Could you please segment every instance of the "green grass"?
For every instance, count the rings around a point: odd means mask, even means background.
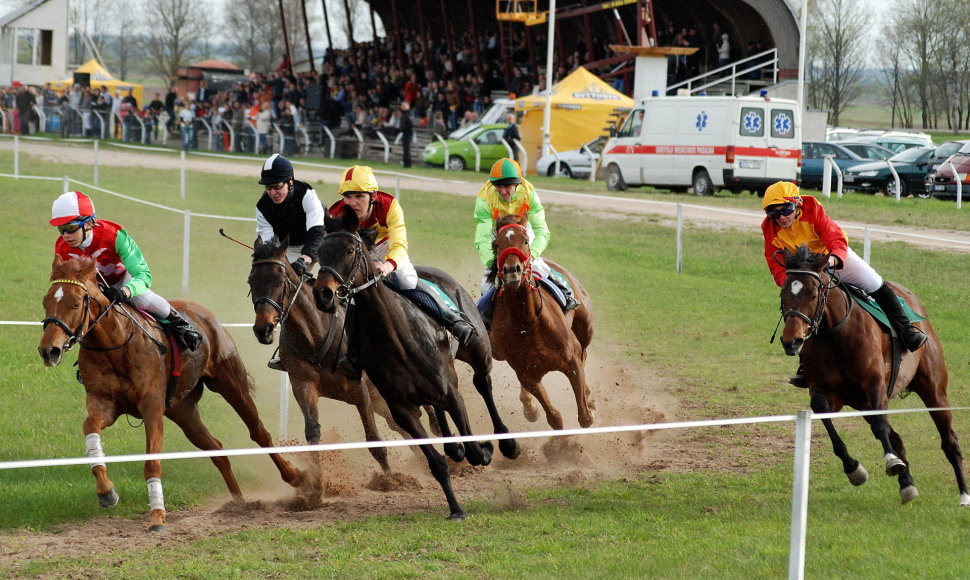
[[[460,524],[442,523],[441,508],[398,517],[374,517],[313,527],[229,534],[170,550],[162,539],[156,548],[76,559],[38,560],[16,570],[16,575],[131,577],[149,566],[158,577],[355,577],[544,578],[586,576],[597,578],[778,578],[787,570],[791,469],[791,424],[770,424],[677,432],[695,453],[737,457],[737,471],[631,473],[626,479],[527,491],[525,509],[519,510],[491,501],[464,501],[471,518]],[[805,394],[783,384],[795,363],[768,340],[777,320],[778,292],[764,266],[759,232],[687,226],[682,274],[675,273],[673,230],[651,215],[624,221],[588,215],[566,206],[551,205],[546,209],[554,237],[547,254],[567,265],[584,283],[593,297],[598,325],[593,350],[634,364],[641,374],[665,376],[668,396],[682,403],[680,420],[790,413],[807,405]],[[959,543],[970,526],[967,510],[958,510],[952,473],[926,414],[894,417],[893,422],[906,441],[923,496],[911,505],[898,506],[894,480],[879,475],[880,452],[862,420],[838,421],[848,444],[871,469],[872,482],[853,489],[842,475],[820,425],[814,427],[807,575],[852,578],[875,576],[957,578],[966,574]],[[35,349],[40,327],[4,327],[0,335],[2,460],[83,455],[83,388],[74,381],[73,354],[58,369],[43,368]],[[45,224],[61,183],[4,179],[0,213],[9,246],[0,259],[6,274],[0,282],[0,320],[40,320],[55,233]],[[948,354],[953,405],[970,405],[965,386],[970,378],[970,331],[965,323],[965,255],[917,250],[903,243],[873,244],[873,264],[888,278],[903,281],[922,297]],[[0,471],[0,528],[14,535],[20,530],[55,530],[64,523],[100,517],[87,467]],[[250,252],[218,236],[218,227],[248,243],[254,238],[252,222],[193,220],[190,297],[210,306],[223,322],[251,322],[252,308],[245,283]],[[472,199],[409,189],[403,196],[414,262],[446,268],[476,295],[480,266],[471,245]],[[101,167],[101,186],[162,204],[211,214],[250,217],[259,191],[251,164],[242,164],[239,177],[191,173],[187,202],[178,199],[179,172]],[[128,226],[153,267],[156,289],[167,298],[180,294],[182,217],[104,194],[94,194],[99,216]],[[898,227],[926,225],[966,230],[966,221],[950,205],[928,200],[907,200],[898,205],[880,197],[848,196],[825,204],[835,217]],[[224,485],[208,461],[166,461],[166,507],[174,511],[224,494]],[[275,427],[277,400],[275,374],[262,365],[272,350],[256,344],[248,327],[232,331],[254,376],[264,422]],[[124,496],[112,516],[145,518],[141,464],[112,464],[110,473]],[[240,421],[211,393],[203,398],[202,416],[227,447],[251,447]],[[108,454],[139,453],[144,449],[143,432],[122,419],[103,434]],[[759,211],[760,198],[726,194],[703,200],[664,193],[623,194]],[[244,490],[259,486],[274,471],[265,456],[234,461]],[[89,178],[90,168],[20,159],[22,173]],[[173,425],[167,425],[166,450],[193,449]],[[955,428],[967,439],[970,415],[957,412]],[[302,431],[293,406],[290,433]],[[0,169],[10,166],[11,154],[0,151]],[[912,397],[894,406],[920,407]],[[0,561],[0,573],[15,573]],[[321,190],[325,203],[335,194]]]

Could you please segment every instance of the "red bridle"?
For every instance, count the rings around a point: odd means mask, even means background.
[[[525,278],[528,282],[532,277],[531,266],[531,255],[514,246],[506,248],[499,253],[496,258],[497,270],[497,275],[500,279],[504,277],[503,272],[505,260],[511,255],[516,257],[522,260]],[[520,224],[509,224],[499,229],[496,235],[497,238],[504,230],[510,228],[521,228],[523,235],[527,235],[525,227]]]

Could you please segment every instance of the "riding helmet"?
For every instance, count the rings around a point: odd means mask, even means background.
[[[292,163],[277,152],[266,159],[263,165],[259,182],[262,185],[269,185],[286,182],[294,178],[294,173]]]
[[[342,195],[350,193],[372,193],[379,189],[375,175],[371,167],[365,166],[355,165],[346,170],[343,174],[340,184],[338,193]]]
[[[784,205],[788,203],[793,203],[797,206],[801,207],[802,201],[798,187],[792,182],[779,181],[768,187],[763,198],[763,208],[767,209],[769,206],[778,205]]]
[[[515,160],[508,158],[501,158],[491,168],[489,176],[490,180],[493,185],[516,185],[522,183],[521,171],[520,167]]]
[[[78,191],[71,191],[60,195],[54,202],[52,206],[52,219],[48,222],[54,226],[59,226],[64,225],[76,220],[95,217],[95,209],[92,200],[84,194]]]

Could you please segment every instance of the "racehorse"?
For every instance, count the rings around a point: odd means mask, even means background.
[[[473,368],[475,387],[485,401],[496,433],[508,432],[497,411],[491,393],[491,350],[482,321],[469,294],[452,278],[440,270],[429,268],[422,269],[425,276],[448,293],[463,312],[469,314],[477,332],[467,345],[455,348],[449,333],[407,298],[380,282],[370,255],[374,231],[358,232],[359,222],[355,213],[348,208],[340,219],[326,218],[326,236],[318,252],[320,267],[314,290],[317,306],[326,312],[334,313],[341,302],[353,298],[358,322],[359,358],[364,370],[386,402],[396,423],[414,438],[425,438],[428,434],[419,420],[421,407],[429,405],[433,408],[443,436],[450,436],[446,413],[451,417],[461,436],[472,435],[462,396],[458,390],[454,359],[463,360]],[[445,493],[450,509],[449,519],[461,519],[465,516],[453,492],[447,462],[432,445],[420,445],[433,475]],[[456,462],[466,458],[471,465],[488,465],[492,455],[492,443],[467,442],[462,445],[451,443],[445,445],[445,453]],[[504,456],[514,459],[519,453],[517,441],[504,438],[499,445]]]
[[[231,337],[208,309],[190,301],[174,300],[172,305],[193,321],[204,340],[195,352],[177,352],[175,343],[167,339],[159,324],[124,305],[110,305],[97,284],[95,261],[85,258],[66,260],[55,257],[52,268],[51,285],[43,300],[45,310],[44,331],[38,349],[45,366],[56,366],[62,361],[63,354],[77,344],[81,347],[78,358],[79,380],[85,385],[87,414],[83,427],[100,505],[106,508],[117,504],[119,496],[108,476],[106,465],[98,459],[104,455],[99,434],[123,414],[142,419],[145,427],[147,453],[161,453],[163,440],[163,418],[167,417],[180,427],[189,441],[202,450],[222,450],[222,443],[209,432],[199,414],[198,403],[206,387],[222,396],[246,424],[252,440],[264,447],[273,447],[273,439],[261,421],[250,392],[251,386],[241,358]],[[165,530],[166,518],[161,481],[161,461],[147,460],[144,467],[151,509],[149,531]],[[227,457],[211,457],[236,502],[244,499]],[[270,454],[284,481],[297,488],[303,483],[303,475],[279,454]]]
[[[898,369],[894,372],[894,352],[904,351],[876,320],[851,298],[846,288],[825,268],[829,256],[813,253],[803,245],[793,253],[786,250],[778,256],[788,272],[781,290],[781,307],[784,325],[781,341],[788,356],[800,355],[809,389],[812,410],[816,413],[838,412],[845,404],[860,411],[887,410],[889,399],[906,391],[916,393],[928,408],[948,408],[948,374],[940,342],[929,320],[917,323],[929,339],[919,351],[899,353]],[[897,476],[902,504],[918,497],[902,439],[890,425],[885,414],[865,416],[873,434],[883,447],[887,475]],[[947,410],[929,411],[941,438],[941,448],[955,471],[961,506],[970,506],[970,499],[964,477],[961,450],[952,425],[952,413]],[[835,453],[842,461],[844,471],[852,485],[863,485],[869,477],[865,468],[851,456],[830,419],[822,419]],[[913,310],[925,313],[924,305],[912,292],[900,285],[890,282],[899,297],[903,297]]]
[[[345,349],[346,342],[343,325],[343,312],[339,308],[333,315],[322,312],[313,303],[312,287],[295,273],[286,258],[287,244],[276,241],[264,242],[258,237],[254,245],[252,268],[248,280],[256,317],[252,330],[261,344],[273,344],[275,327],[280,326],[280,357],[288,373],[293,392],[305,419],[305,439],[312,444],[320,443],[318,401],[321,396],[353,405],[357,409],[368,441],[380,441],[373,412],[383,416],[392,429],[405,434],[393,421],[387,406],[369,381],[352,381],[336,369],[336,361]],[[384,473],[390,472],[386,448],[368,448]]]
[[[533,275],[528,233],[525,224],[528,216],[507,215],[497,219],[493,248],[495,255],[495,300],[490,332],[490,337],[495,359],[507,361],[515,372],[521,386],[520,397],[526,419],[534,422],[539,418],[535,398],[540,404],[552,429],[564,429],[562,416],[549,399],[541,380],[548,372],[560,371],[568,378],[576,399],[579,423],[583,428],[592,425],[595,418],[595,404],[585,374],[585,363],[593,333],[593,314],[589,295],[573,275],[554,261],[543,258],[547,265],[566,277],[583,306],[565,314],[547,289],[539,285]]]

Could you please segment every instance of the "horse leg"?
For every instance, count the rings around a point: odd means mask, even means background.
[[[576,399],[578,414],[578,420],[581,427],[588,427],[592,425],[595,420],[595,414],[589,403],[588,395],[590,390],[586,381],[584,365],[578,358],[574,358],[570,363],[569,367],[565,373],[570,383]]]
[[[163,532],[166,528],[166,513],[161,479],[162,473],[161,460],[147,460],[144,465],[144,475],[147,485],[150,507],[150,515],[149,532]],[[146,454],[162,453],[164,429],[162,409],[163,401],[158,401],[156,406],[149,401],[141,408],[144,421],[146,440]]]
[[[875,438],[881,443],[883,448],[886,467],[886,474],[890,476],[897,476],[905,472],[907,468],[906,463],[899,457],[890,440],[890,435],[891,427],[885,415],[864,416]]]
[[[318,444],[320,441],[321,429],[319,421],[319,413],[318,409],[319,395],[314,382],[309,381],[290,372],[289,375],[292,392],[304,418],[304,430],[305,440],[310,444]]]
[[[846,446],[835,428],[831,419],[823,419],[822,421],[832,444],[834,454],[842,461],[844,472],[852,485],[859,486],[865,484],[868,478],[868,474],[864,466],[850,455]],[[824,394],[815,392],[811,397],[811,407],[814,413],[830,413],[830,405]]]
[[[473,435],[467,413],[462,396],[457,387],[457,377],[453,373],[446,398],[445,406],[461,436]],[[484,442],[472,441],[464,442],[465,457],[470,465],[490,465],[494,446],[491,441]]]
[[[431,415],[434,419],[441,437],[452,437],[453,435],[450,429],[444,409],[437,406],[432,406],[433,414]],[[465,448],[459,443],[450,442],[443,445],[445,454],[455,462],[462,462],[465,458]]]
[[[960,506],[970,506],[970,497],[964,477],[962,454],[957,436],[952,427],[952,413],[948,411],[931,411],[930,414],[941,437],[941,448],[954,470],[960,496]],[[944,398],[931,404],[927,401],[927,407],[949,407],[948,399]]]
[[[489,373],[487,371],[481,372],[475,372],[473,376],[473,382],[477,390],[485,402],[491,421],[493,425],[494,433],[508,433],[509,430],[502,420],[495,404],[492,392],[492,385]],[[499,446],[502,453],[507,459],[514,459],[519,456],[520,450],[519,445],[515,439],[503,439],[499,441]]]
[[[432,474],[441,487],[446,497],[450,511],[449,520],[463,520],[465,515],[456,498],[451,484],[449,467],[444,457],[431,445],[419,445],[425,456]],[[420,413],[418,407],[403,408],[399,406],[389,407],[395,421],[399,426],[410,434],[412,438],[426,438],[427,434],[419,420]]]
[[[530,394],[528,390],[524,388],[520,388],[519,399],[522,404],[524,417],[530,422],[534,422],[538,421],[539,415],[539,410],[534,397]]]
[[[182,429],[187,439],[200,450],[218,450],[223,449],[221,442],[215,438],[204,424],[198,411],[198,407],[193,403],[185,403],[169,410],[167,416]],[[229,459],[223,456],[215,456],[210,458],[212,462],[221,474],[234,501],[244,501],[243,495],[233,472]]]
[[[249,390],[245,369],[237,356],[235,359],[226,359],[211,375],[202,379],[210,389],[223,397],[237,413],[249,430],[249,437],[261,447],[274,447],[273,438],[263,424]],[[299,487],[302,482],[302,475],[293,465],[276,452],[268,454],[279,471],[283,481],[294,487]]]
[[[901,438],[895,430],[890,426],[889,438],[892,446],[899,458],[906,467],[904,471],[898,475],[898,479],[901,501],[904,504],[918,497],[919,493],[914,484],[904,444]]]
[[[366,441],[383,441],[378,433],[375,419],[368,398],[367,402],[356,405],[357,410],[364,428]],[[390,469],[386,447],[372,447],[368,449],[373,458],[376,460],[384,473],[389,473]],[[368,397],[365,391],[364,396]]]
[[[83,424],[83,431],[85,435],[85,445],[87,454],[92,460],[91,466],[92,474],[96,481],[96,490],[100,506],[104,508],[114,507],[119,501],[119,495],[115,489],[113,483],[108,476],[106,464],[98,459],[104,456],[100,434],[102,429],[112,424],[117,416],[112,402],[89,396],[87,399],[88,415]]]
[[[532,376],[526,377],[519,376],[520,383],[522,388],[537,399],[545,413],[547,421],[552,428],[558,430],[563,429],[564,424],[560,413],[552,404],[540,380],[536,380]]]

